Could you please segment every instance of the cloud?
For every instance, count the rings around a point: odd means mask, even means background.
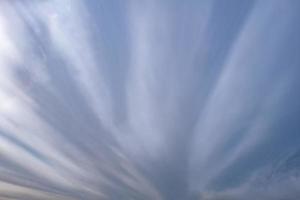
[[[93,47],[89,40],[89,27],[84,27],[84,16],[77,16],[84,7],[80,2],[58,1],[38,3],[3,2],[1,8],[5,11],[1,18],[1,40],[5,46],[1,46],[1,77],[1,124],[0,140],[1,158],[1,198],[11,198],[52,199],[79,199],[82,195],[91,199],[107,198],[120,195],[160,199],[159,195],[152,186],[128,160],[117,146],[111,146],[105,138],[111,135],[100,132],[111,126],[109,103],[106,107],[105,93],[106,87],[99,76],[98,69],[99,60],[93,58]],[[20,23],[17,27],[7,26],[11,23]],[[56,83],[69,87],[58,88]],[[68,101],[77,96],[81,96],[74,101]],[[64,11],[68,11],[69,15],[65,15]],[[19,31],[20,34],[11,34]],[[87,117],[85,122],[82,117]],[[84,106],[79,104],[84,102]]]
[[[286,92],[293,85],[296,77],[289,73],[295,70],[295,65],[287,62],[294,54],[281,54],[280,60],[286,60],[286,69],[280,69],[281,65],[276,55],[283,51],[288,51],[289,43],[283,44],[288,31],[293,22],[293,14],[283,16],[277,11],[288,5],[283,5],[279,2],[271,8],[257,3],[249,15],[239,34],[225,63],[221,74],[210,94],[204,109],[200,116],[196,131],[197,132],[194,147],[194,157],[192,157],[192,167],[199,175],[197,179],[201,177],[201,184],[208,185],[210,181],[220,178],[222,173],[226,173],[227,167],[240,163],[240,158],[249,156],[255,148],[260,148],[270,138],[275,137],[272,128],[276,122],[277,117],[281,115],[282,109],[285,105],[285,99],[288,98]],[[270,24],[273,20],[277,21],[276,27]],[[272,32],[272,37],[266,37],[268,31]],[[269,59],[274,56],[277,58]],[[277,50],[281,47],[280,52]]]
[[[1,1],[0,8],[0,199],[7,199],[223,199],[296,199],[299,195],[299,167],[297,159],[300,138],[297,133],[300,110],[298,90],[299,40],[299,30],[295,25],[299,18],[298,10],[299,4],[294,1],[271,1],[251,2],[229,1],[223,4],[212,1],[164,1],[118,1],[110,2],[69,0],[37,1]]]

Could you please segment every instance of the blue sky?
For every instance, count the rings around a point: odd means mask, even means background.
[[[292,200],[300,199],[300,123],[300,97],[299,93],[300,53],[300,3],[296,0],[221,1],[217,0],[182,1],[134,0],[91,0],[13,1],[5,0],[0,2],[0,199],[24,199],[97,200],[101,199],[198,200],[277,200],[281,199]]]

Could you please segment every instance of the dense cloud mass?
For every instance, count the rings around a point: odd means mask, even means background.
[[[294,0],[225,0],[189,0],[185,1],[173,0],[43,0],[0,0],[0,200],[9,200],[201,200],[300,200],[300,45],[300,1]]]

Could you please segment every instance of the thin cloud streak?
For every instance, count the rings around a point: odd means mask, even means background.
[[[87,2],[76,0],[33,1],[0,1],[0,199],[11,199],[169,199],[213,200],[222,199],[297,199],[299,195],[299,160],[300,138],[297,134],[300,113],[299,96],[297,92],[299,86],[298,73],[300,44],[298,37],[300,29],[295,26],[300,16],[298,12],[300,4],[295,1],[255,1],[244,2],[232,0],[225,4],[215,1],[189,1],[184,3],[177,1],[130,1],[126,3],[119,1],[108,2],[92,0]]]

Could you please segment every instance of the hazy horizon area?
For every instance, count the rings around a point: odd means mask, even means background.
[[[300,11],[300,0],[185,0],[29,0],[0,0],[0,200],[219,200],[300,200]]]

